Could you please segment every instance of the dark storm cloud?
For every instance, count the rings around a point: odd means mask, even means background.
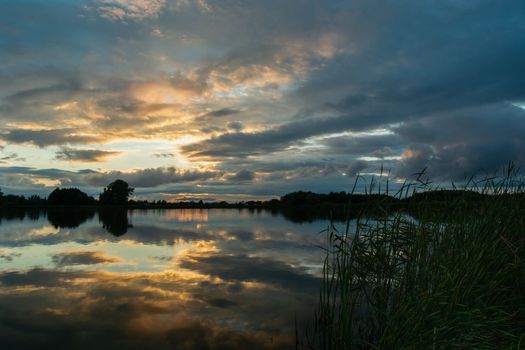
[[[222,173],[215,171],[208,171],[186,170],[173,167],[162,167],[158,168],[150,168],[128,172],[115,171],[86,175],[83,179],[92,186],[104,186],[115,179],[120,178],[126,181],[136,187],[154,187],[164,184],[184,182],[204,181],[218,178]]]
[[[118,96],[114,98],[106,98],[98,101],[97,105],[103,109],[121,113],[138,115],[142,114],[146,114],[160,111],[168,107],[172,107],[172,104],[166,103],[147,103],[131,98],[123,96]]]
[[[62,148],[61,150],[56,152],[55,158],[61,160],[71,161],[78,162],[98,162],[103,160],[108,157],[119,155],[122,152],[108,151],[99,150],[91,149],[82,149]]]
[[[204,141],[183,146],[182,149],[189,157],[243,157],[282,150],[289,146],[294,142],[310,137],[343,130],[347,129],[345,119],[341,117],[337,118],[321,119],[312,119],[290,122],[265,131],[251,133],[245,132],[227,133]]]
[[[33,102],[38,99],[47,99],[47,100],[56,98],[57,93],[66,93],[60,97],[67,97],[82,89],[79,81],[74,80],[72,81],[63,83],[49,86],[35,88],[19,91],[4,98],[4,102],[5,101],[10,104],[16,105],[25,104],[23,103]]]
[[[328,138],[320,141],[322,145],[328,148],[328,152],[332,154],[349,154],[357,156],[383,156],[392,154],[394,149],[400,147],[400,139],[398,135],[391,133],[393,134],[351,135],[345,135]]]
[[[232,121],[227,124],[227,127],[238,132],[242,130],[244,128],[244,124],[243,124],[240,122],[236,121]]]
[[[38,175],[48,177],[53,177],[60,178],[66,176],[75,176],[76,172],[60,169],[51,168],[47,169],[38,169],[30,167],[13,166],[9,167],[1,167],[1,173],[6,174],[11,174],[22,175],[20,174]],[[91,170],[84,170],[77,173],[79,174],[92,174],[97,172]]]
[[[241,111],[237,109],[229,108],[223,108],[221,109],[212,111],[202,116],[203,118],[216,117],[221,117],[228,116],[240,113]]]
[[[212,306],[222,308],[229,308],[234,307],[239,305],[238,303],[232,300],[221,298],[212,298],[210,299],[204,300]]]
[[[5,142],[41,147],[100,143],[122,138],[157,138],[171,140],[187,135],[210,138],[182,147],[181,152],[193,162],[213,161],[216,167],[210,176],[148,169],[142,172],[152,181],[130,171],[121,174],[146,187],[202,181],[210,191],[223,191],[235,174],[246,168],[257,173],[257,180],[229,188],[234,193],[263,190],[262,180],[284,191],[306,184],[298,175],[309,176],[308,182],[331,180],[323,188],[330,191],[337,175],[376,170],[383,163],[357,160],[363,156],[381,158],[398,176],[405,176],[421,166],[428,166],[438,178],[460,177],[460,173],[488,171],[510,158],[519,162],[525,157],[520,136],[505,139],[500,123],[508,125],[510,132],[521,130],[520,117],[502,117],[514,103],[525,101],[525,45],[525,6],[521,0],[429,1],[317,1],[313,0],[222,2],[145,0],[87,1],[80,4],[60,1],[55,4],[32,1],[9,4],[0,14],[6,35],[0,45],[4,65],[0,70],[0,119],[5,122],[0,138]],[[266,167],[267,173],[260,176],[260,161],[272,162],[274,156],[308,163],[331,158],[330,165],[306,166],[288,170]],[[357,138],[333,135],[348,131],[370,132],[379,129],[391,130],[391,135]],[[67,122],[79,118],[91,126],[80,131]],[[89,183],[101,186],[108,178],[95,173]],[[482,117],[459,117],[468,111],[485,110]],[[77,102],[75,109],[59,109],[63,104]],[[469,121],[468,127],[460,127],[462,119]],[[195,191],[189,185],[176,188]],[[272,183],[287,180],[286,186]],[[483,142],[479,136],[490,134]],[[134,163],[129,169],[142,167]]]
[[[524,46],[519,44],[525,27],[523,21],[525,10],[521,1],[498,2],[494,1],[475,1],[468,4],[464,2],[444,1],[434,6],[424,1],[415,3],[410,1],[383,1],[381,11],[367,11],[365,16],[357,17],[363,14],[357,11],[348,13],[355,21],[349,23],[348,31],[365,34],[354,38],[360,47],[357,53],[349,57],[339,57],[324,69],[315,73],[297,94],[308,99],[331,101],[345,109],[358,107],[371,103],[410,103],[411,111],[415,113],[436,108],[446,109],[466,104],[479,104],[488,101],[506,100],[523,97],[523,88],[519,83],[524,73],[520,68],[525,52]],[[378,1],[358,2],[354,6],[366,11],[377,5]],[[357,92],[343,99],[347,88]]]
[[[349,130],[362,131],[364,123],[373,117],[362,114],[359,118],[351,116],[343,116],[328,118],[311,118],[304,120],[299,120],[284,124],[259,132],[240,132],[228,133],[199,142],[183,146],[182,150],[191,157],[242,157],[280,151],[305,139],[312,137]],[[379,150],[385,147],[397,147],[398,143],[395,135],[372,135],[367,136],[339,137],[320,141],[330,148],[327,154],[347,153],[356,156],[369,152]],[[382,124],[374,126],[386,126]]]
[[[498,166],[497,158],[521,160],[524,154],[519,149],[520,140],[506,142],[504,129],[487,125],[486,117],[495,124],[504,123],[509,129],[520,130],[520,118],[502,118],[505,109],[513,108],[509,102],[525,100],[524,74],[525,48],[521,43],[525,30],[525,7],[518,1],[505,2],[479,1],[470,4],[446,1],[432,6],[425,2],[381,2],[381,11],[368,11],[378,3],[357,1],[343,6],[340,16],[334,16],[334,25],[341,31],[346,31],[353,40],[354,53],[336,56],[330,63],[315,71],[290,98],[301,106],[308,106],[305,120],[304,115],[297,120],[270,127],[264,131],[248,133],[238,132],[221,135],[182,148],[191,157],[244,157],[281,151],[307,138],[347,130],[353,131],[395,126],[395,133],[418,136],[445,134],[454,129],[456,139],[451,138],[449,144],[433,145],[431,139],[421,140],[422,145],[452,149],[464,139],[469,140],[447,156],[443,150],[432,159],[442,158],[443,167],[434,167],[438,176],[449,176],[445,163],[453,161],[452,155],[459,152],[469,162],[462,164],[464,172],[473,172]],[[323,141],[328,148],[326,155],[348,154],[353,156],[366,154],[381,157],[400,154],[414,141],[394,135],[383,137],[383,144],[378,144],[376,148],[364,139],[348,139],[336,138]],[[446,116],[455,115],[465,109],[482,108],[498,104],[502,110],[488,107],[483,118],[473,116],[466,127],[456,127],[461,121]],[[469,136],[469,130],[494,134],[485,139],[483,147]],[[411,128],[412,123],[433,118],[436,122],[418,130]],[[332,117],[315,117],[326,112]],[[398,165],[406,169],[406,161]],[[346,91],[359,91],[349,95]],[[399,175],[408,173],[400,169]]]
[[[407,146],[403,154],[398,175],[404,177],[419,172],[426,167],[428,177],[446,180],[461,180],[476,174],[485,175],[500,170],[510,162],[514,162],[518,165],[525,164],[525,155],[523,151],[525,147],[525,111],[521,108],[505,104],[497,104],[480,107],[471,108],[433,116],[400,125],[396,130]]]
[[[238,172],[234,174],[227,177],[229,181],[237,182],[250,181],[254,179],[255,177],[255,173],[251,171],[246,169],[243,169]]]
[[[334,159],[326,159],[314,160],[309,157],[308,160],[294,160],[266,159],[261,160],[241,159],[234,159],[224,163],[226,167],[227,165],[233,169],[244,168],[251,166],[253,172],[263,172],[270,173],[286,171],[292,171],[303,168],[311,168],[324,169]]]
[[[11,143],[30,143],[40,147],[44,147],[52,145],[77,144],[82,143],[92,143],[101,139],[96,136],[76,134],[79,130],[68,128],[66,129],[38,130],[22,129],[15,129],[9,130],[0,135],[0,138]]]
[[[365,170],[366,168],[370,166],[368,162],[360,160],[357,160],[353,162],[345,169],[346,174],[349,176],[354,176],[358,175],[361,171]]]

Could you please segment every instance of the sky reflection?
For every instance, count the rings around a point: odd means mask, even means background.
[[[324,255],[318,247],[325,237],[319,233],[327,224],[319,220],[306,224],[293,223],[270,213],[218,209],[214,210],[187,210],[133,211],[126,214],[127,233],[120,235],[110,234],[99,213],[82,218],[80,225],[75,227],[66,219],[65,225],[50,214],[3,221],[0,225],[0,336],[9,349],[67,347],[74,348],[173,349],[244,349],[273,349],[293,347],[294,314],[304,321],[312,315],[319,284],[319,269]]]

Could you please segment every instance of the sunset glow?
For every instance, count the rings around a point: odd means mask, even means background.
[[[522,60],[523,6],[519,1],[503,3],[480,1],[477,7],[450,0],[432,7],[420,2],[409,3],[356,1],[279,1],[127,0],[31,1],[3,2],[0,17],[2,24],[0,87],[0,188],[9,193],[46,195],[56,186],[76,186],[95,196],[112,178],[121,177],[135,187],[136,198],[156,199],[192,197],[213,198],[218,200],[272,198],[297,189],[319,191],[348,190],[357,174],[377,174],[381,167],[388,170],[393,182],[426,168],[430,176],[439,181],[461,180],[465,173],[476,174],[498,170],[509,161],[525,161],[523,134],[525,130]],[[498,36],[485,36],[491,28],[498,28]]]

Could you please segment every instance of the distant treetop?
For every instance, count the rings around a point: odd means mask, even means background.
[[[48,197],[48,204],[53,205],[91,205],[96,203],[95,199],[89,196],[77,188],[65,188],[61,189],[57,188],[53,191],[52,191]]]
[[[134,192],[134,188],[130,187],[128,183],[121,179],[117,179],[104,188],[103,194],[102,192],[99,197],[100,204],[111,205],[124,205],[128,203],[129,196]]]

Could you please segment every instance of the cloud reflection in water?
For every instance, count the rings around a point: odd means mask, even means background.
[[[293,347],[294,314],[303,319],[309,317],[316,299],[319,280],[312,266],[322,262],[322,252],[315,246],[323,237],[317,233],[324,227],[322,222],[299,225],[269,214],[216,210],[203,213],[183,213],[143,211],[128,213],[123,223],[129,230],[119,237],[107,233],[100,214],[89,216],[77,227],[72,227],[71,220],[63,225],[44,217],[3,222],[0,226],[0,246],[3,255],[14,257],[0,263],[0,337],[7,349],[41,348],[162,349],[282,349]],[[37,229],[44,233],[50,224],[59,230],[35,236],[28,232]],[[5,236],[2,231],[14,227],[18,228]]]

